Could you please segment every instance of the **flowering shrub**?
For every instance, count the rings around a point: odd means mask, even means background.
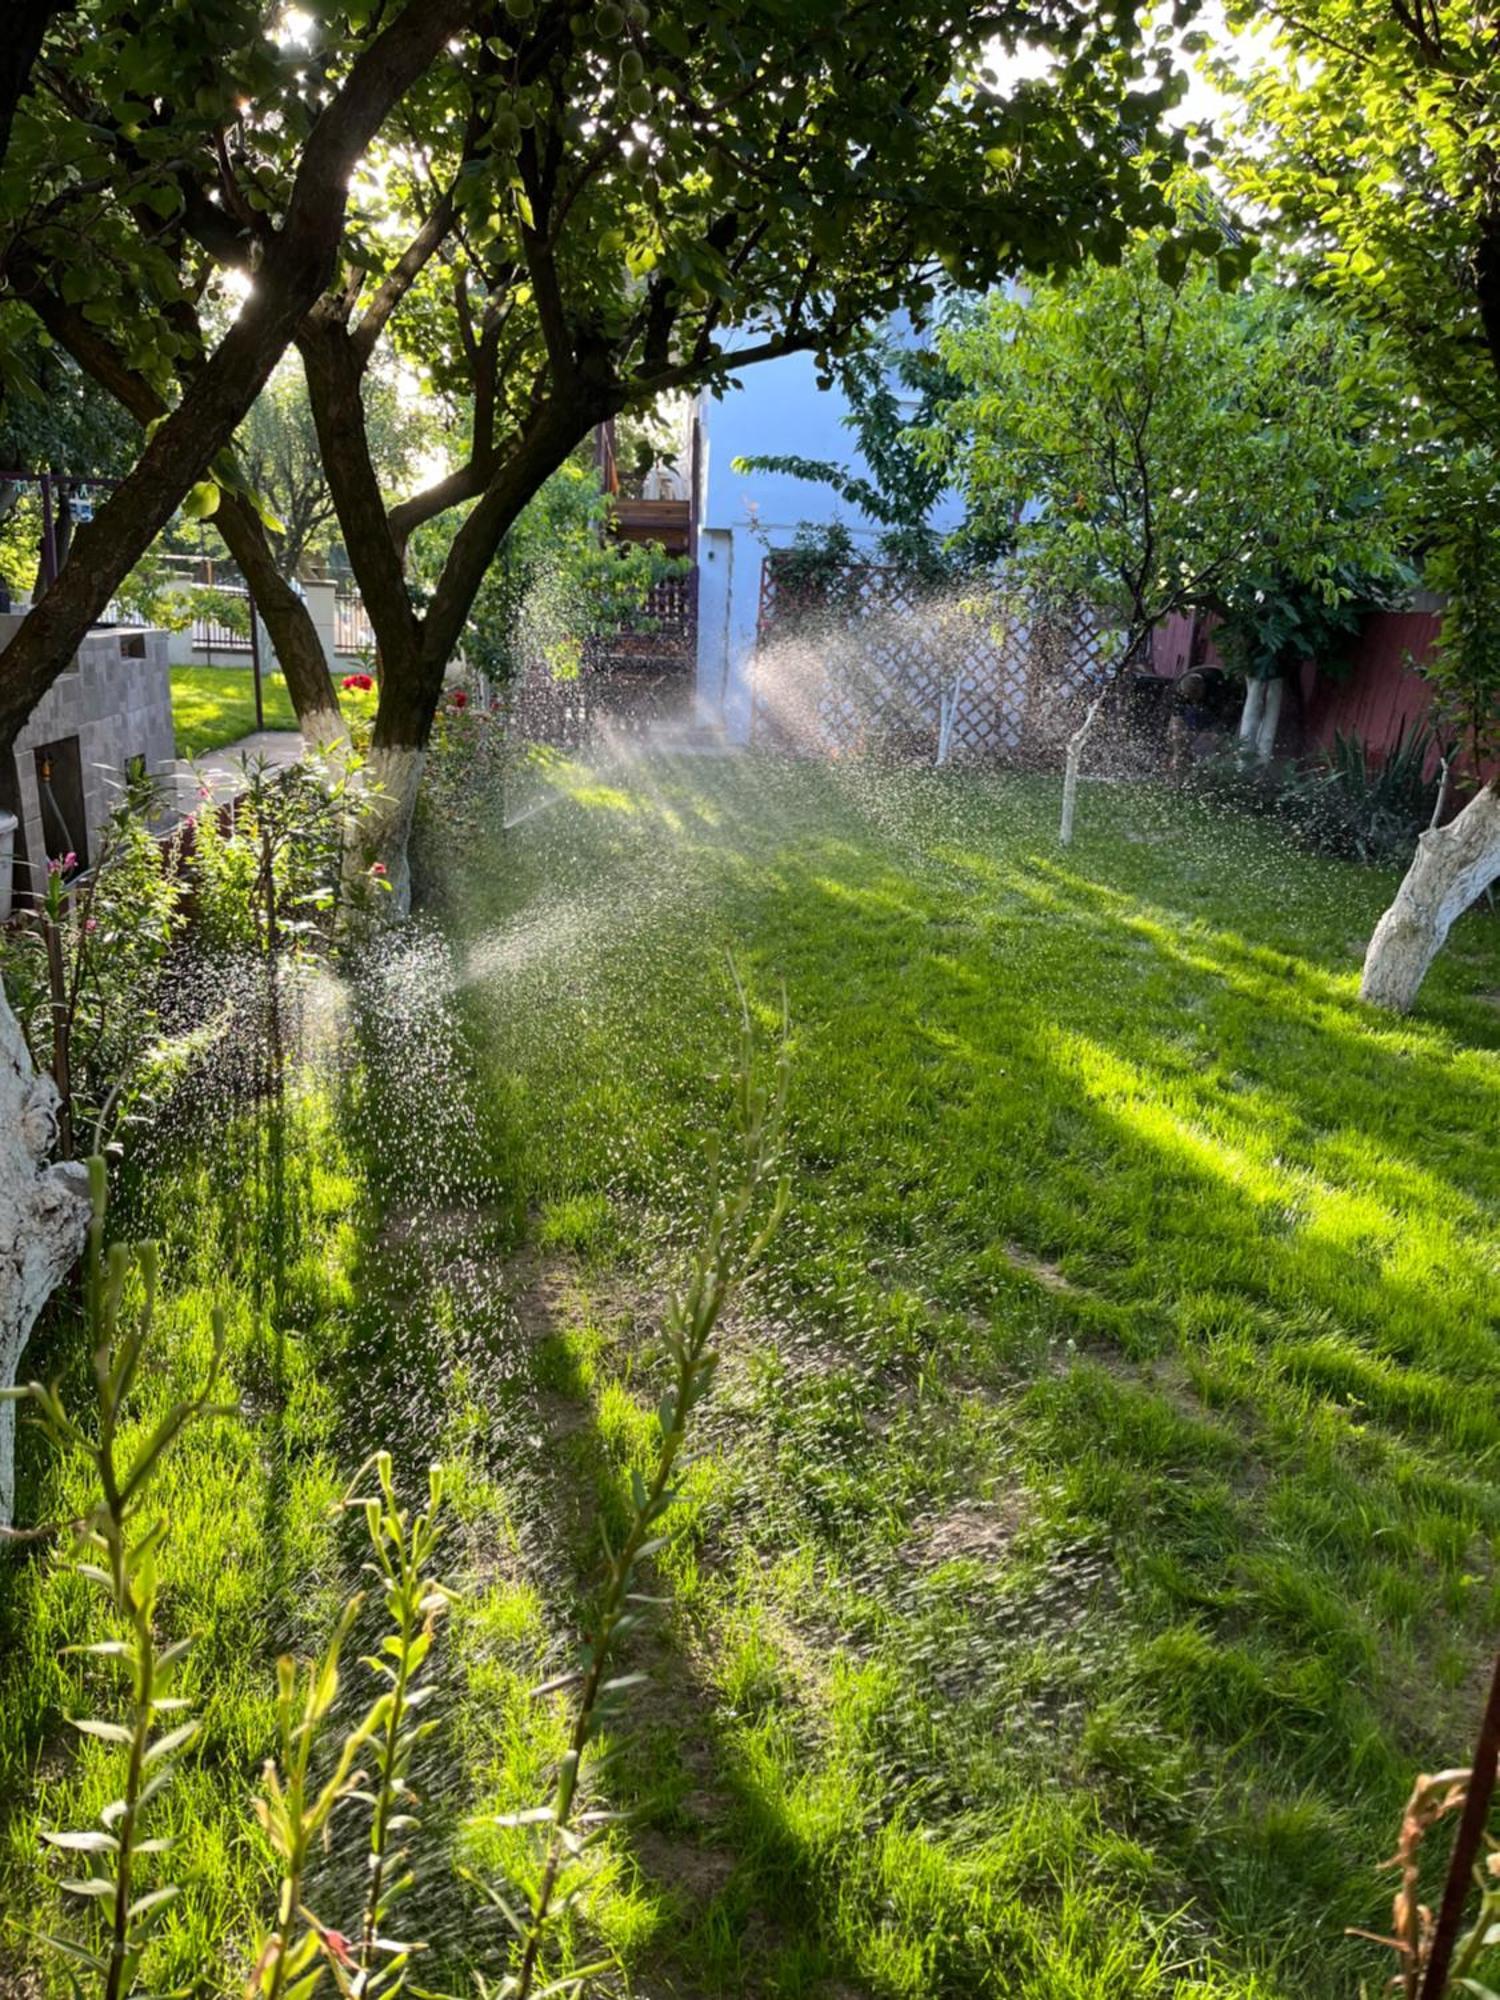
[[[151,1087],[152,1051],[160,1039],[159,1006],[168,953],[182,921],[182,885],[176,846],[158,842],[148,823],[157,801],[149,779],[129,784],[106,825],[92,870],[78,878],[78,856],[72,852],[48,863],[45,891],[38,906],[0,934],[0,973],[37,1066],[51,1073],[63,1100],[60,1124],[65,1152],[76,1125],[97,1117],[109,1099],[122,1115]]]
[[[441,827],[445,841],[456,827],[472,827],[477,834],[482,802],[504,784],[509,752],[507,720],[503,705],[494,699],[487,704],[474,699],[469,690],[455,687],[437,712],[430,742],[427,768],[418,804],[418,827]]]
[[[259,760],[246,760],[240,792],[232,815],[205,808],[196,820],[192,862],[198,930],[215,948],[274,956],[323,946],[331,936],[342,889],[343,859],[351,821],[361,809],[358,790],[350,781],[357,766],[348,758],[336,768],[310,756],[292,767],[274,768]]]

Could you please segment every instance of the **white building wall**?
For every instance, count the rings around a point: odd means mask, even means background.
[[[872,547],[882,527],[823,484],[781,475],[734,472],[733,461],[743,455],[793,455],[865,469],[852,432],[843,422],[849,407],[840,389],[819,390],[814,357],[797,354],[745,370],[741,385],[717,400],[705,395],[698,410],[703,434],[697,559],[699,567],[697,690],[700,717],[723,724],[732,741],[748,739],[762,568],[767,550],[789,546],[799,525],[842,520],[859,546]],[[958,525],[962,512],[956,496],[946,496],[932,517],[933,527],[945,532]]]

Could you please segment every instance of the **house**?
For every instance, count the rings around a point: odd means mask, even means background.
[[[697,570],[696,708],[700,720],[723,727],[732,742],[748,740],[751,720],[751,688],[765,564],[771,551],[789,546],[800,524],[843,521],[858,547],[874,547],[882,526],[823,484],[786,475],[734,471],[739,457],[796,455],[865,469],[846,421],[849,406],[839,387],[819,388],[814,357],[796,354],[754,366],[719,398],[705,393],[698,398],[694,536]],[[957,527],[962,513],[957,497],[949,494],[934,513],[931,524],[941,533]]]

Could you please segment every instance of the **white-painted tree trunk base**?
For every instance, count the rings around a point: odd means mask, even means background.
[[[1285,687],[1285,680],[1279,677],[1263,683],[1265,690],[1259,723],[1254,739],[1254,750],[1257,763],[1268,764],[1273,757]]]
[[[43,1165],[56,1140],[57,1091],[50,1078],[35,1071],[19,1025],[0,990],[0,1388],[13,1387],[23,1353],[38,1315],[81,1251],[90,1216],[87,1170],[79,1164]],[[0,1526],[12,1524],[15,1498],[15,1405],[0,1401]]]
[[[1273,756],[1285,688],[1284,677],[1271,679],[1249,679],[1246,683],[1245,696],[1238,732],[1239,754],[1242,763],[1253,757],[1257,763],[1267,764]]]
[[[1404,1013],[1412,1006],[1426,974],[1455,921],[1500,874],[1500,792],[1493,783],[1485,787],[1447,826],[1426,829],[1419,837],[1416,854],[1394,900],[1373,932],[1364,963],[1360,997],[1376,1005]]]
[[[376,922],[399,920],[409,914],[411,902],[409,840],[426,757],[425,750],[404,746],[374,747],[358,778],[365,804],[354,824],[345,858],[345,884],[356,907],[368,910]],[[371,888],[372,870],[383,869],[389,890]]]
[[[1104,700],[1102,693],[1091,704],[1082,722],[1069,738],[1066,749],[1062,803],[1058,837],[1060,846],[1067,847],[1072,844],[1083,755],[1087,740]]]
[[[336,708],[332,710],[320,709],[310,711],[299,718],[299,725],[304,741],[308,749],[332,761],[341,761],[348,752],[351,741],[347,725],[341,712]]]
[[[935,762],[939,768],[948,764],[951,754],[952,739],[964,685],[964,676],[960,675],[951,686],[941,694],[939,706],[939,723],[937,747]]]

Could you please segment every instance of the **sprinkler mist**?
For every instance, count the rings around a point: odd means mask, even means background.
[[[336,1485],[385,1448],[408,1495],[433,1459],[454,1467],[458,1500],[445,1578],[491,1609],[466,1625],[469,1664],[437,1675],[436,1732],[415,1773],[423,1824],[411,1837],[428,1987],[495,1956],[451,1860],[475,1805],[475,1771],[501,1768],[511,1733],[535,1726],[519,1693],[557,1671],[592,1577],[574,1460],[599,1446],[586,1387],[576,1390],[560,1443],[559,1385],[578,1356],[539,1269],[541,1228],[627,1218],[643,1329],[657,1278],[691,1236],[699,1194],[696,1137],[714,1116],[714,1078],[732,1016],[727,983],[715,1013],[705,965],[758,952],[754,898],[847,898],[872,925],[931,924],[913,882],[957,934],[980,913],[1003,950],[1006,924],[1075,922],[1087,894],[1141,950],[1198,950],[1191,916],[1121,896],[1106,906],[1083,861],[1060,864],[1053,838],[1064,714],[1057,718],[1046,790],[995,770],[1050,710],[987,668],[972,604],[959,595],[851,630],[809,623],[765,648],[756,675],[757,749],[740,759],[707,758],[681,737],[601,724],[584,753],[518,752],[465,776],[461,815],[431,809],[418,830],[431,909],[340,962],[294,959],[278,969],[274,1013],[260,964],[207,954],[185,961],[175,1006],[205,1047],[178,1096],[198,1129],[256,1135],[219,1165],[245,1213],[279,1203],[274,1260],[258,1294],[271,1362],[246,1402],[271,1413],[297,1373],[315,1373],[327,1423],[317,1448]],[[883,1333],[771,1273],[753,1301],[760,1365],[822,1382],[833,1362],[861,1385],[879,1382]],[[303,1353],[298,1291],[308,1193],[300,1157],[347,1176],[352,1252],[346,1301],[318,1350]],[[1182,803],[1145,784],[1110,818],[1122,843],[1181,837]],[[1245,864],[1234,821],[1205,811],[1192,826],[1206,873]],[[292,1552],[285,1598],[268,1612],[274,1649],[307,1651]],[[268,1524],[298,1467],[269,1416],[264,1426]],[[988,856],[997,792],[1029,834],[1004,865]],[[310,1895],[317,1908],[358,1901],[336,1852]],[[553,1177],[566,1146],[589,1155],[590,1195],[582,1204]],[[757,993],[789,987],[794,1018],[801,1002],[796,963],[754,965]],[[323,1586],[353,1585],[362,1549],[350,1534]],[[792,1214],[787,1265],[818,1243],[816,1218]],[[1071,1616],[1092,1582],[1068,1573],[1056,1617]],[[890,662],[937,657],[920,687]],[[736,1411],[712,1412],[710,1435],[731,1445]],[[144,1149],[172,1144],[168,1122],[141,1128]],[[690,994],[662,1034],[662,992]],[[1035,650],[1037,634],[1014,623],[1006,644]],[[476,1682],[501,1693],[465,1695],[463,1674],[477,1661]],[[643,1133],[637,1114],[671,1124]],[[976,742],[985,716],[997,743]]]

